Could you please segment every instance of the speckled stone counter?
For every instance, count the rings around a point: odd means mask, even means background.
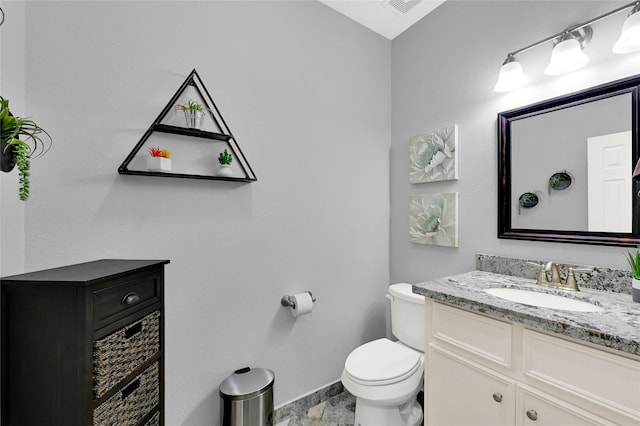
[[[539,286],[534,279],[522,278],[482,271],[473,271],[413,285],[413,291],[435,300],[496,318],[523,324],[532,328],[551,332],[640,356],[640,303],[634,303],[629,294],[600,291],[583,287],[580,292],[575,293]],[[513,302],[490,295],[482,290],[496,287],[519,288],[561,295],[589,302],[603,308],[603,312],[575,312],[531,306]]]

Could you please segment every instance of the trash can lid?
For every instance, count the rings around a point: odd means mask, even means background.
[[[221,397],[231,399],[250,399],[260,394],[265,391],[273,385],[275,375],[271,370],[263,368],[253,368],[246,367],[236,371],[222,382],[219,387],[219,392]]]

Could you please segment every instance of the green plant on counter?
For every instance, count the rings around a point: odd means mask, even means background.
[[[42,155],[48,151],[52,143],[50,135],[36,123],[30,119],[17,117],[12,115],[9,109],[9,101],[0,96],[0,138],[4,144],[3,155],[11,156],[15,156],[15,164],[18,168],[19,172],[19,197],[23,202],[29,198],[30,182],[30,161],[31,159]],[[43,133],[48,137],[50,143],[45,143],[39,135]],[[21,137],[26,140],[20,140]]]
[[[635,253],[629,252],[627,253],[628,259],[629,264],[631,268],[632,278],[640,280],[640,249],[638,249]]]
[[[227,149],[224,150],[224,151],[219,154],[218,160],[221,165],[230,165],[233,160],[232,154],[227,151]]]

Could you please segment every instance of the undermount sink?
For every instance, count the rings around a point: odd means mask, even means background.
[[[513,288],[490,288],[483,291],[494,296],[514,302],[532,306],[579,312],[602,312],[604,309],[591,303],[558,295],[533,291]]]

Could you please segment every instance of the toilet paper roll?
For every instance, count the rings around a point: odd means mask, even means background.
[[[310,313],[313,308],[313,301],[311,295],[307,292],[293,295],[292,297],[295,301],[295,308],[291,308],[291,312],[294,318],[295,318],[301,315]]]

